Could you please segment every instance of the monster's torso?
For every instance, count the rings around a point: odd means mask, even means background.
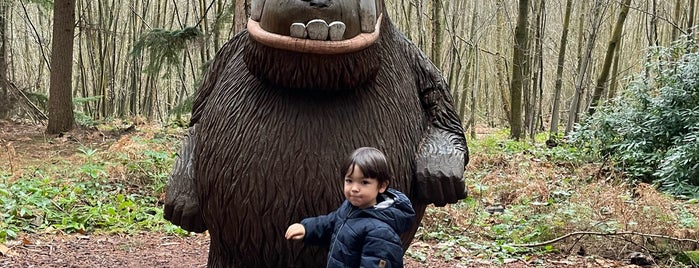
[[[243,54],[250,41],[243,33],[219,54],[228,53],[229,57],[223,64],[215,84],[206,97],[209,101],[197,108],[199,129],[196,144],[195,162],[196,186],[204,219],[212,235],[226,237],[225,241],[237,241],[238,245],[228,245],[227,249],[233,254],[261,256],[271,256],[265,264],[253,263],[247,264],[270,266],[293,263],[315,265],[323,251],[315,248],[302,249],[298,243],[284,241],[283,235],[285,227],[306,217],[325,214],[337,208],[344,198],[342,191],[343,180],[339,170],[341,163],[354,149],[364,146],[374,146],[386,154],[395,177],[390,186],[402,191],[410,196],[414,170],[414,157],[427,127],[427,119],[422,107],[415,68],[404,55],[384,55],[375,77],[357,87],[330,91],[315,89],[288,88],[270,83],[254,76],[243,62]],[[297,254],[279,255],[288,250]],[[253,254],[244,250],[259,250]],[[261,261],[251,257],[250,262]],[[308,258],[300,261],[296,258]]]

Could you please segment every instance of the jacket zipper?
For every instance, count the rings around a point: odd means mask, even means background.
[[[344,220],[341,226],[338,228],[336,236],[329,250],[329,252],[331,255],[333,251],[336,243],[337,243],[338,237],[340,235],[341,231],[344,227],[346,223],[351,217],[353,214],[354,213],[360,211],[353,208],[350,209],[352,209],[347,215],[344,219]],[[328,256],[329,258],[332,256]]]

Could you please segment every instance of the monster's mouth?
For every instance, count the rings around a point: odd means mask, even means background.
[[[301,10],[307,13],[303,18],[294,18],[290,19],[282,16],[268,15],[263,15],[265,1],[257,1],[252,2],[252,13],[247,25],[248,32],[253,40],[270,47],[304,53],[321,54],[341,54],[355,52],[366,48],[372,45],[378,40],[382,18],[380,11],[376,8],[376,0],[359,0],[359,12],[353,12],[354,15],[349,18],[343,17],[339,19],[334,16],[319,12],[310,12],[317,9]],[[275,23],[263,23],[263,20],[275,20]],[[349,21],[351,26],[346,25],[343,19]],[[277,12],[273,10],[269,13]],[[296,7],[297,10],[302,8]]]

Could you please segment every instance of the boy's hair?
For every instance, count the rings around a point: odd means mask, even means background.
[[[365,178],[376,178],[380,186],[384,182],[388,183],[391,180],[392,176],[386,157],[380,150],[372,147],[362,147],[355,150],[345,161],[341,168],[341,177],[344,178],[346,174],[350,173],[354,172],[354,167],[359,166],[363,172]],[[351,172],[349,172],[351,168]]]

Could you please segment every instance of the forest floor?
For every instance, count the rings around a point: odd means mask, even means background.
[[[53,233],[23,235],[21,239],[9,242],[4,246],[0,245],[0,267],[137,267],[206,267],[209,239],[205,233],[184,237],[149,232],[133,235],[88,235]],[[416,242],[410,247],[419,247],[423,250],[432,248],[425,260],[421,261],[409,257],[405,257],[405,267],[507,267],[511,268],[542,267],[640,267],[621,260],[611,260],[598,257],[566,256],[552,254],[540,257],[536,264],[514,259],[504,261],[504,265],[490,260],[480,260],[474,255],[467,261],[461,260],[448,262],[439,254],[439,250],[430,243]]]
[[[187,236],[172,235],[159,232],[138,232],[134,234],[67,233],[51,228],[18,234],[17,238],[0,244],[0,267],[206,267],[209,239],[206,233]],[[58,157],[70,158],[79,147],[88,144],[93,147],[107,148],[123,135],[131,135],[128,128],[107,132],[91,129],[75,130],[64,135],[48,137],[44,133],[45,127],[0,121],[0,162],[8,170],[18,170],[22,166],[49,161]],[[496,260],[462,254],[449,260],[443,256],[444,246],[438,246],[441,241],[414,241],[410,250],[419,251],[423,256],[419,259],[406,253],[406,267],[640,267],[631,264],[625,259],[609,259],[597,256],[581,256],[574,254],[549,253],[536,255],[526,260],[518,259]]]

